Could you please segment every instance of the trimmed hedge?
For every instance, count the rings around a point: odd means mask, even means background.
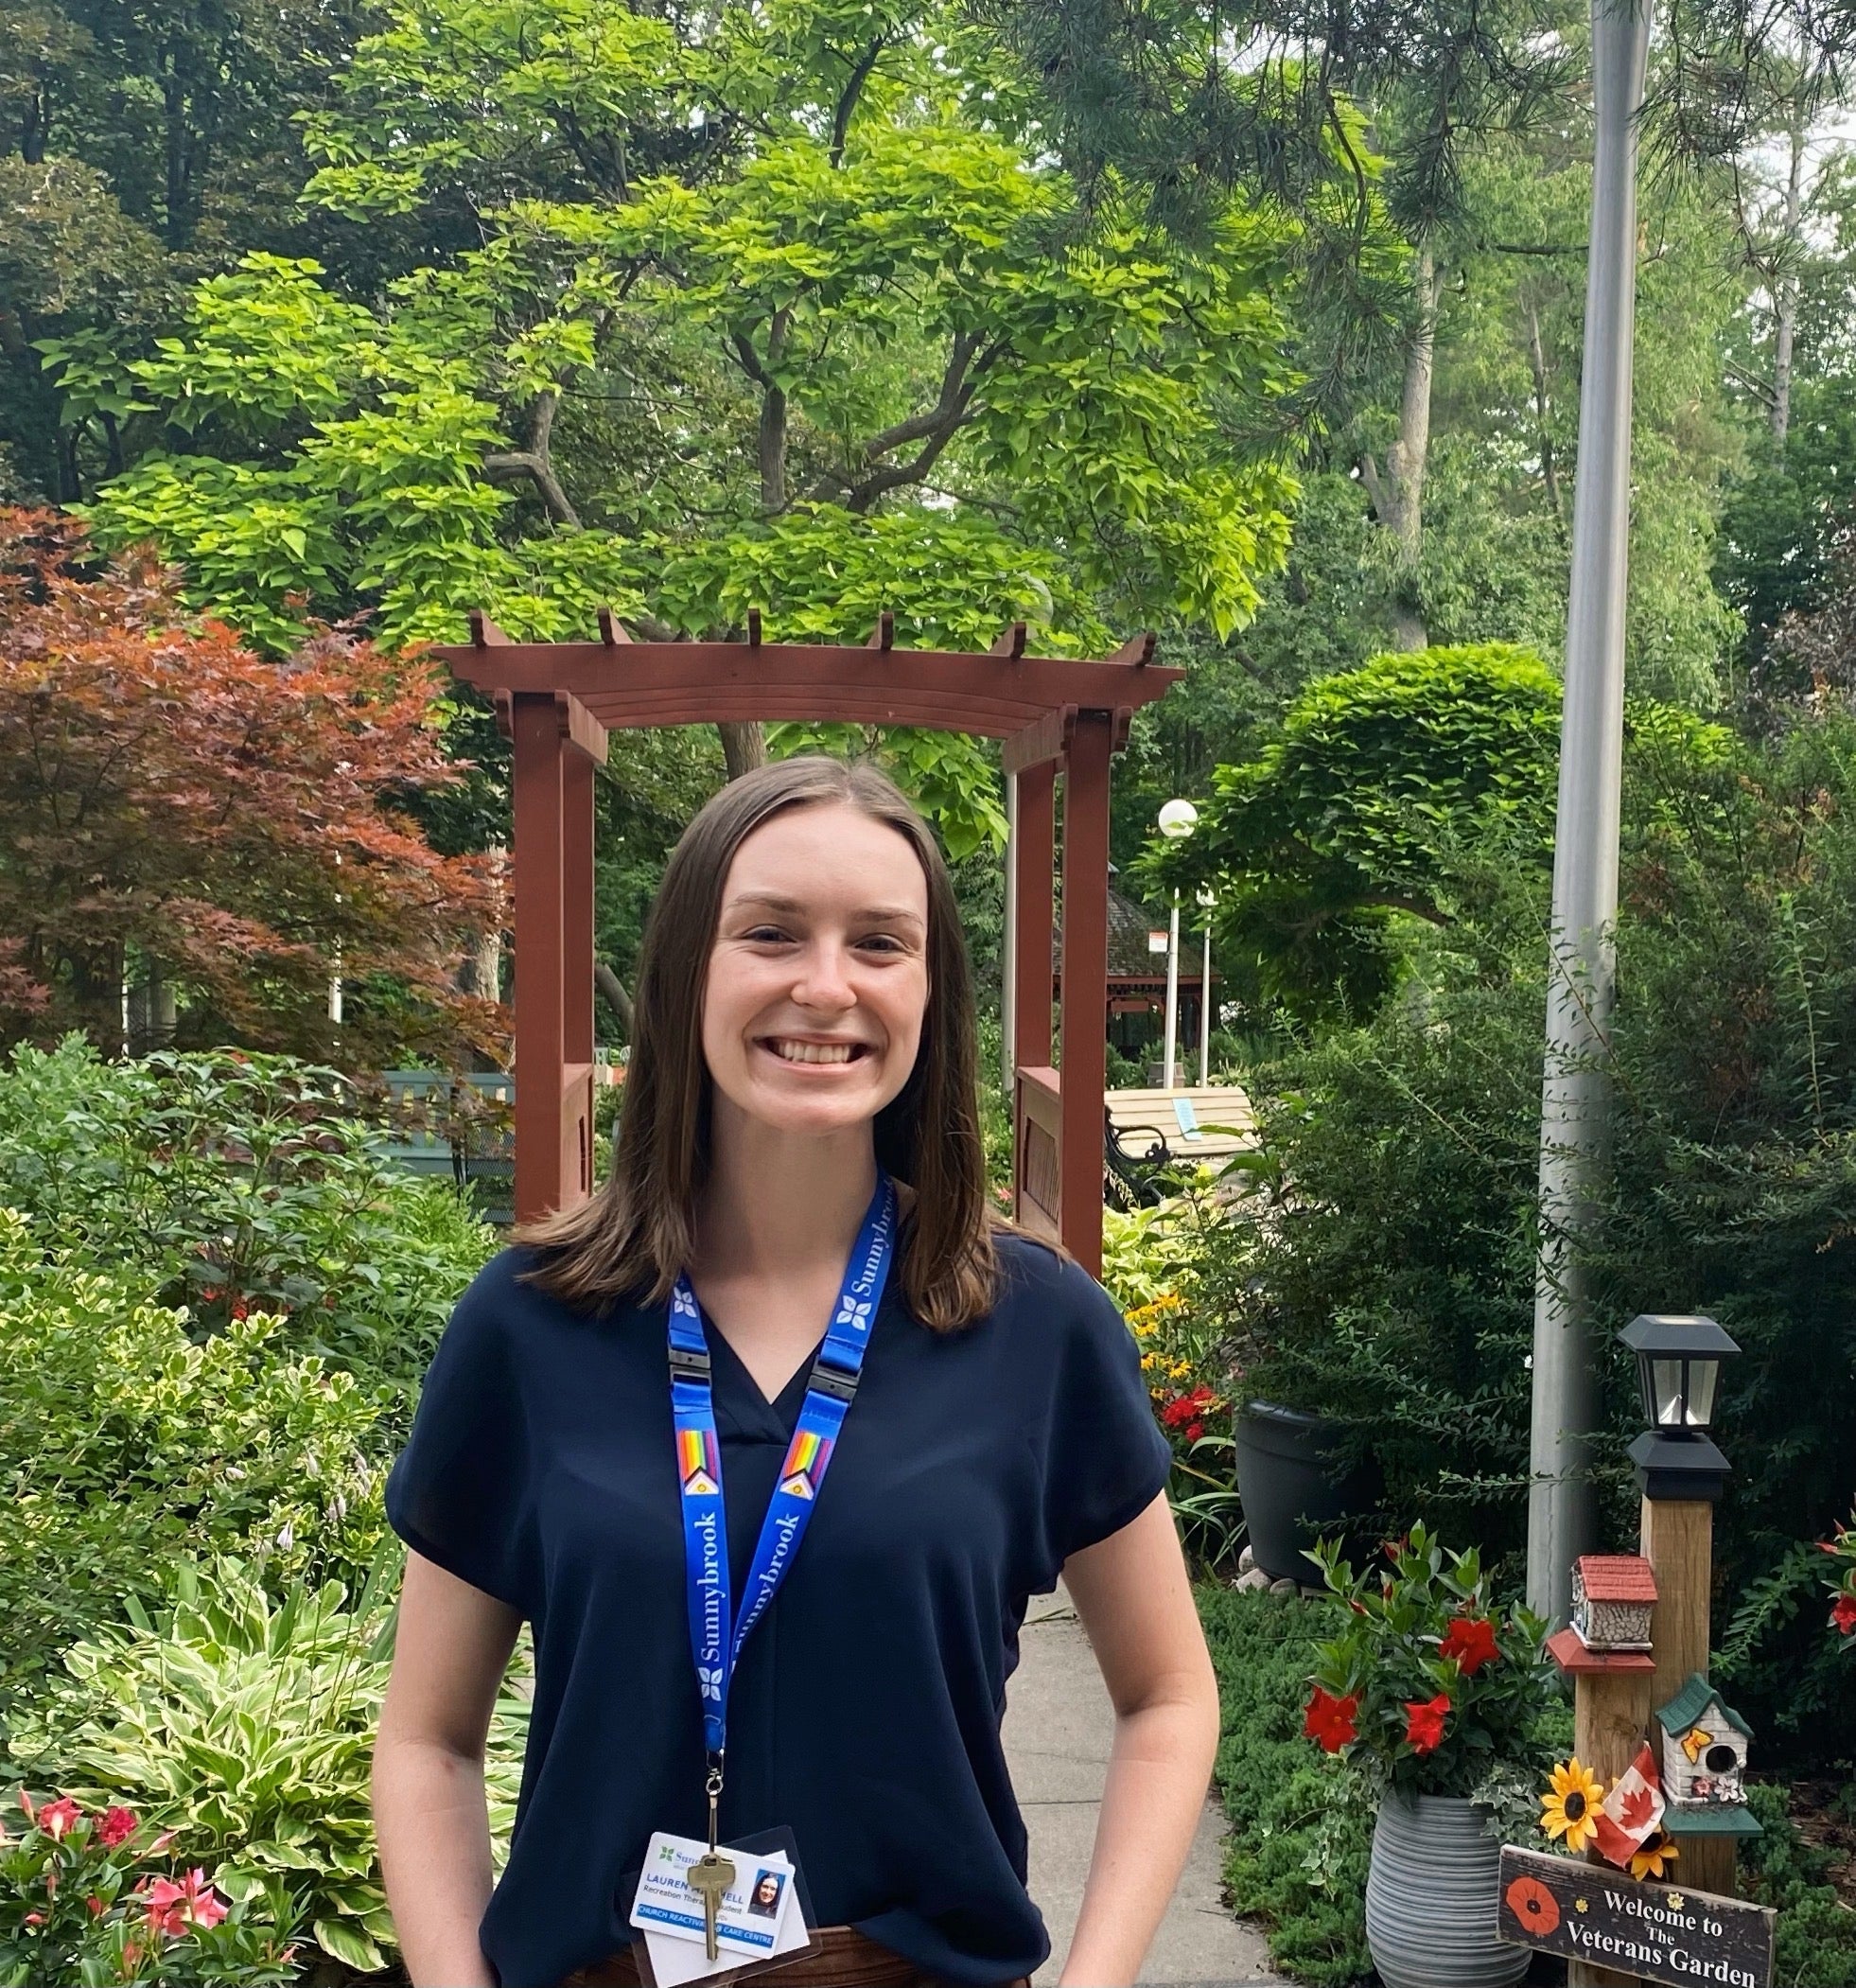
[[[1373,1978],[1364,1935],[1364,1893],[1373,1820],[1353,1774],[1304,1738],[1301,1730],[1314,1640],[1332,1631],[1333,1602],[1243,1592],[1208,1583],[1199,1589],[1199,1605],[1221,1690],[1222,1732],[1215,1776],[1231,1825],[1224,1875],[1233,1908],[1267,1923],[1272,1958],[1285,1971],[1320,1988],[1338,1988]]]

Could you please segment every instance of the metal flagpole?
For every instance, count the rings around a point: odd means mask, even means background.
[[[1602,1064],[1612,1006],[1618,891],[1636,255],[1636,120],[1642,99],[1652,0],[1592,0],[1596,139],[1556,833],[1539,1175],[1542,1228],[1533,1339],[1528,1592],[1531,1606],[1559,1623],[1568,1617],[1572,1559],[1591,1546],[1596,1510],[1586,1454],[1595,1399],[1586,1280],[1568,1245],[1590,1218],[1592,1193],[1603,1153],[1608,1088]]]
[[[1199,1027],[1199,1082],[1201,1086],[1209,1085],[1209,1036],[1210,1032],[1212,971],[1211,964],[1212,927],[1211,906],[1207,903],[1204,925]]]
[[[1170,1090],[1175,1087],[1175,1065],[1177,1047],[1177,1015],[1180,936],[1179,893],[1174,889],[1170,916],[1167,965],[1166,1007],[1164,1039],[1164,1065],[1163,1087]]]

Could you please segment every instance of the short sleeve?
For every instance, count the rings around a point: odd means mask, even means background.
[[[1052,1297],[1059,1316],[1057,1369],[1047,1429],[1043,1493],[1045,1543],[1052,1574],[1072,1555],[1111,1537],[1145,1510],[1168,1484],[1172,1449],[1157,1423],[1133,1337],[1112,1296],[1079,1266],[1068,1261],[1056,1266]]]
[[[426,1375],[410,1437],[390,1473],[384,1495],[387,1521],[407,1545],[458,1577],[531,1617],[535,1561],[523,1388],[511,1345],[510,1317],[517,1290],[508,1252],[482,1271],[454,1310]]]

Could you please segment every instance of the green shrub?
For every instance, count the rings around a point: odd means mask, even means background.
[[[1231,1825],[1224,1875],[1234,1909],[1265,1919],[1274,1962],[1299,1980],[1334,1988],[1372,1978],[1364,1933],[1364,1893],[1373,1820],[1357,1777],[1303,1735],[1315,1641],[1334,1632],[1338,1604],[1203,1586],[1197,1594],[1220,1688],[1222,1733],[1215,1778]]]
[[[381,1595],[398,1557],[388,1555],[349,1610],[340,1583],[291,1586],[280,1606],[236,1558],[178,1569],[175,1605],[154,1619],[131,1602],[131,1627],[102,1631],[64,1653],[65,1678],[53,1684],[13,1732],[12,1768],[31,1785],[55,1784],[89,1805],[122,1803],[176,1837],[175,1855],[217,1862],[214,1884],[232,1900],[253,1899],[280,1878],[304,1901],[302,1915],[324,1952],[355,1968],[377,1970],[394,1935],[379,1880],[371,1817],[370,1764],[390,1663],[394,1616]],[[528,1707],[505,1689],[494,1715],[485,1773],[496,1862],[504,1861],[519,1776]]]
[[[1601,1410],[1596,1453],[1605,1540],[1622,1547],[1637,1534],[1637,1490],[1624,1448],[1641,1425],[1632,1366],[1614,1334],[1637,1311],[1707,1311],[1744,1349],[1725,1372],[1717,1423],[1736,1472],[1716,1524],[1717,1575],[1737,1704],[1761,1733],[1769,1763],[1856,1761],[1856,1704],[1813,1609],[1800,1544],[1825,1536],[1856,1495],[1856,718],[1825,718],[1767,748],[1667,712],[1635,713],[1627,774],[1618,1002],[1606,1068],[1612,1082],[1610,1160],[1594,1225],[1580,1238],[1591,1284]],[[1209,1236],[1196,1302],[1227,1335],[1245,1390],[1340,1419],[1355,1448],[1383,1465],[1388,1532],[1422,1517],[1510,1562],[1525,1533],[1545,954],[1540,889],[1497,851],[1453,855],[1455,922],[1412,941],[1410,976],[1366,1027],[1335,1030],[1250,1079],[1263,1149],[1249,1171],[1254,1193]]]
[[[223,1052],[107,1063],[75,1035],[48,1053],[20,1047],[0,1072],[0,1200],[32,1218],[47,1243],[111,1274],[137,1273],[157,1303],[187,1306],[200,1336],[223,1327],[241,1310],[266,1309],[288,1317],[287,1344],[356,1371],[417,1381],[459,1293],[498,1245],[449,1187],[407,1175],[380,1154],[349,1083],[337,1073],[283,1058]]]
[[[86,1269],[41,1238],[14,1210],[0,1205],[0,1484],[9,1507],[8,1550],[0,1558],[0,1714],[91,1624],[114,1617],[131,1595],[156,1602],[166,1593],[173,1566],[187,1554],[259,1550],[278,1581],[311,1568],[348,1578],[370,1561],[381,1534],[380,1486],[386,1397],[314,1356],[291,1359],[280,1348],[284,1321],[256,1311],[196,1345],[186,1311],[156,1305],[131,1278]]]
[[[1806,1842],[1790,1818],[1788,1793],[1778,1786],[1756,1784],[1747,1787],[1748,1804],[1763,1827],[1763,1836],[1742,1843],[1743,1895],[1777,1909],[1775,1988],[1856,1988],[1856,1910],[1844,1904],[1824,1877],[1832,1859]]]

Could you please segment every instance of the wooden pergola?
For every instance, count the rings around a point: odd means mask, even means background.
[[[758,612],[742,642],[636,642],[603,609],[598,642],[513,642],[481,612],[470,615],[471,643],[436,649],[459,679],[491,695],[513,748],[516,1124],[515,1211],[521,1220],[573,1204],[590,1191],[593,1178],[593,918],[594,765],[605,762],[608,729],[736,721],[814,719],[936,729],[1002,738],[1004,770],[1017,782],[1012,855],[1016,973],[1011,1007],[1016,1217],[1032,1230],[1057,1237],[1092,1273],[1100,1270],[1111,757],[1125,742],[1132,711],[1160,697],[1183,672],[1154,665],[1151,634],[1098,662],[1026,655],[1024,624],[1015,624],[987,654],[897,649],[889,613],[863,647],[763,642]],[[1061,1070],[1055,1062],[1052,1034],[1056,783],[1065,783],[1061,870]]]

